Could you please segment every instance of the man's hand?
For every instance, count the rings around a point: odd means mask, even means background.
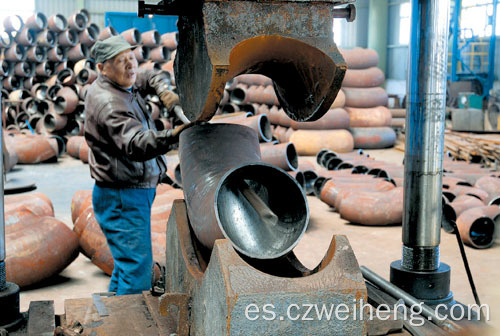
[[[159,97],[162,102],[168,110],[169,111],[171,111],[176,105],[180,105],[180,100],[178,95],[173,92],[169,90],[165,90],[159,94]]]

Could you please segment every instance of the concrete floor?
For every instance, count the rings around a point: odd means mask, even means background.
[[[365,265],[388,280],[389,274],[389,266],[391,262],[401,257],[401,226],[372,227],[349,224],[316,197],[308,197],[311,216],[309,228],[295,250],[300,260],[309,268],[315,267],[321,260],[330,242],[332,235],[339,234],[347,236],[360,265]],[[73,194],[78,190],[92,188],[93,183],[89,175],[88,166],[65,155],[55,164],[29,165],[18,166],[17,171],[9,174],[36,180],[39,191],[48,195],[54,203],[56,217],[63,221],[72,228],[70,207]],[[26,311],[31,300],[54,300],[57,314],[63,314],[63,303],[65,299],[89,297],[91,293],[106,291],[109,278],[81,254],[78,258],[58,276],[31,288],[22,290],[21,297],[21,310]],[[466,247],[467,253],[480,299],[483,304],[488,304],[490,308],[490,322],[500,335],[500,286],[498,282],[500,275],[500,246],[496,245],[486,250],[477,250]],[[441,260],[451,266],[452,272],[451,288],[457,300],[465,304],[475,303],[467,279],[455,237],[442,231]],[[393,149],[368,151],[372,157],[389,162],[402,163],[403,153]]]

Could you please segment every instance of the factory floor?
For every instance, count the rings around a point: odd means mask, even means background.
[[[401,257],[401,226],[372,227],[349,224],[316,197],[309,196],[310,222],[308,230],[294,251],[307,267],[313,268],[320,262],[329,245],[332,235],[346,235],[352,247],[360,265],[365,265],[385,278],[389,278],[389,266],[391,262]],[[93,185],[88,166],[77,160],[65,155],[56,163],[36,165],[17,165],[15,171],[7,175],[30,179],[37,182],[37,191],[42,192],[49,196],[54,205],[56,217],[72,228],[71,215],[71,199],[76,190],[91,189]],[[62,314],[64,310],[64,300],[71,298],[89,298],[92,293],[107,291],[109,278],[86,258],[82,254],[59,275],[40,284],[21,291],[21,311],[27,311],[30,301],[39,300],[55,300],[56,314]],[[500,334],[500,245],[495,245],[491,248],[484,251],[465,247],[481,303],[490,305],[490,323],[498,331],[491,334]],[[457,301],[467,304],[473,304],[474,302],[455,237],[442,231],[441,242],[441,261],[451,266],[451,288]],[[377,159],[401,164],[404,154],[394,149],[366,151],[373,157]]]

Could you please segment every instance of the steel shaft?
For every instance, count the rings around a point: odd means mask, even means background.
[[[439,266],[439,251],[441,220],[441,196],[445,115],[448,30],[450,0],[412,0],[412,8],[408,92],[409,108],[406,118],[407,127],[405,161],[403,236],[403,267],[412,270],[436,270]]]

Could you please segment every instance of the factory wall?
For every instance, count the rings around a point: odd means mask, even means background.
[[[138,0],[35,0],[35,10],[42,12],[48,15],[50,14],[59,13],[65,15],[70,15],[76,10],[84,8],[89,11],[91,18],[91,22],[95,23],[101,28],[107,25],[104,23],[105,12],[133,12],[137,13],[138,4]]]
[[[91,21],[97,24],[101,27],[105,27],[104,16],[104,12],[137,12],[137,0],[35,0],[35,10],[50,14],[58,13],[68,15],[79,9],[84,8],[90,12],[91,17]],[[398,82],[405,80],[407,75],[408,51],[408,45],[403,45],[399,44],[400,20],[399,16],[401,4],[408,2],[410,0],[389,0],[389,7],[388,40],[387,65],[386,79]],[[357,16],[355,21],[350,23],[342,20],[340,33],[342,42],[339,47],[346,48],[352,48],[356,46],[363,47],[367,47],[368,39],[368,14],[369,0],[356,0]],[[500,81],[500,57],[495,57],[495,79]],[[500,55],[500,36],[496,43],[496,55]]]

